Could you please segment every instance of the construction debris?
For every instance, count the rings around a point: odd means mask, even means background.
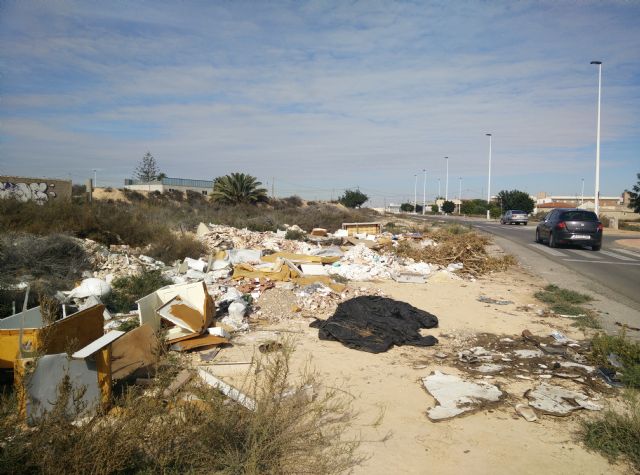
[[[497,402],[503,397],[503,393],[494,385],[484,382],[472,382],[453,375],[446,374],[435,370],[431,375],[422,379],[425,388],[436,400],[438,405],[428,410],[427,414],[430,420],[435,421],[445,420],[467,412],[474,411],[486,404]]]
[[[529,405],[537,409],[546,414],[561,416],[565,416],[576,410],[583,409],[596,411],[602,409],[602,406],[594,402],[586,395],[580,392],[571,390],[558,386],[554,386],[544,383],[540,383],[535,389],[531,389],[525,392],[525,397],[529,398]]]

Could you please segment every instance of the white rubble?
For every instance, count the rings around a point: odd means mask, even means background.
[[[434,422],[451,418],[474,409],[483,403],[499,401],[503,394],[496,386],[485,382],[471,382],[454,375],[450,375],[436,371],[423,379],[423,384],[426,390],[435,398],[439,405],[427,410],[427,416]]]

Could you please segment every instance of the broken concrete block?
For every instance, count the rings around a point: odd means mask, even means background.
[[[482,404],[500,401],[503,394],[496,386],[488,383],[467,381],[459,377],[436,371],[423,379],[424,387],[436,400],[440,404],[426,411],[429,419],[433,421],[438,421],[448,419],[463,413],[478,409]]]
[[[196,235],[199,237],[201,237],[205,235],[210,233],[210,231],[209,227],[205,224],[201,222],[198,226],[196,231]]]
[[[80,285],[68,293],[68,298],[70,299],[74,298],[83,299],[92,296],[103,298],[107,296],[111,293],[111,286],[106,281],[95,278],[89,278],[83,280]]]
[[[164,390],[162,396],[167,399],[177,393],[180,389],[190,381],[193,375],[189,370],[184,369],[178,373],[174,379],[168,387]]]
[[[194,259],[187,257],[184,260],[190,270],[191,269],[201,272],[204,272],[206,269],[207,263],[199,259]]]

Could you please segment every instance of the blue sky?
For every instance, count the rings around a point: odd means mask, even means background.
[[[122,186],[146,151],[150,151],[168,176],[208,179],[234,171],[251,173],[270,185],[274,176],[276,194],[326,199],[356,185],[371,196],[373,204],[413,198],[414,174],[418,174],[418,196],[422,195],[423,169],[427,169],[427,195],[434,196],[439,178],[445,194],[445,156],[449,156],[449,196],[457,196],[461,177],[464,198],[486,195],[488,156],[487,132],[493,133],[492,192],[516,188],[532,193],[577,194],[585,178],[585,195],[594,190],[597,70],[589,61],[603,60],[601,194],[617,195],[634,184],[640,159],[640,2],[461,2],[320,1],[316,2],[182,1],[0,1],[0,174],[72,178],[81,183],[98,168],[98,185]]]

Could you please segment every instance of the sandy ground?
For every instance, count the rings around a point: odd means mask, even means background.
[[[566,417],[543,416],[536,422],[528,422],[516,415],[513,408],[517,402],[525,402],[523,392],[535,385],[533,381],[494,379],[510,396],[494,408],[485,408],[475,413],[436,423],[430,421],[424,412],[436,403],[421,384],[421,379],[437,369],[447,373],[460,374],[447,360],[442,361],[432,356],[438,352],[446,352],[452,341],[479,332],[493,333],[517,338],[525,328],[537,335],[547,335],[554,328],[573,338],[583,339],[586,335],[571,326],[567,319],[542,317],[515,307],[536,302],[532,294],[545,283],[515,268],[508,272],[471,282],[438,278],[421,285],[390,282],[361,284],[378,286],[389,296],[436,314],[440,321],[439,328],[422,332],[437,336],[441,342],[432,348],[395,347],[385,353],[375,354],[349,349],[337,342],[319,341],[316,330],[308,327],[309,320],[299,318],[268,326],[287,329],[297,340],[292,366],[296,372],[310,357],[324,385],[340,387],[354,397],[354,409],[360,413],[352,431],[362,438],[361,452],[370,458],[355,470],[356,474],[423,473],[454,474],[466,473],[483,474],[579,474],[630,473],[632,469],[622,464],[612,465],[600,455],[586,451],[577,441],[576,432],[580,419],[597,416],[584,410]],[[215,361],[250,361],[259,343],[277,337],[274,332],[251,332],[234,339],[234,346],[221,352]],[[213,372],[232,384],[241,385],[250,367],[246,365],[213,366]],[[503,306],[481,303],[476,300],[480,295],[510,300],[515,303]],[[382,411],[385,415],[378,426],[373,425]],[[600,402],[609,404],[605,397]]]

